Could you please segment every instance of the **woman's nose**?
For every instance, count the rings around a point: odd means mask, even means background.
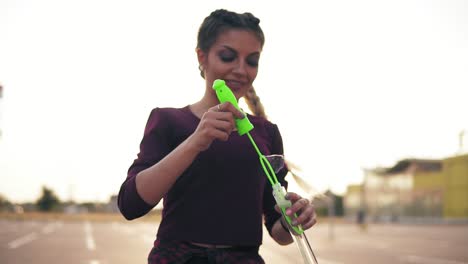
[[[246,66],[244,62],[239,62],[239,64],[238,62],[234,68],[233,72],[240,75],[246,75],[247,71],[246,70]]]

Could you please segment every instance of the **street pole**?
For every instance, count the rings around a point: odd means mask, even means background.
[[[334,195],[329,188],[329,196],[331,197],[327,197],[328,208],[329,226],[329,239],[332,240],[334,239],[334,225],[335,207],[335,202]]]
[[[460,130],[462,131],[459,134],[459,152],[461,155],[464,151],[464,137],[465,135],[468,131],[464,130]]]

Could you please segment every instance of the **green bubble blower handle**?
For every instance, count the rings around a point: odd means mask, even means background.
[[[283,217],[287,222],[291,230],[300,235],[304,232],[300,225],[296,226],[292,225],[291,217],[286,214],[286,209],[292,206],[292,202],[285,198],[286,192],[285,188],[278,182],[275,172],[267,158],[261,153],[249,132],[254,127],[246,116],[242,119],[235,119],[236,125],[239,135],[247,134],[247,135],[256,151],[259,157],[261,165],[273,189],[273,195],[282,212]],[[237,109],[242,112],[238,105],[237,99],[228,86],[226,85],[224,80],[216,79],[213,84],[213,87],[220,103],[229,102]],[[293,216],[297,218],[297,213]]]

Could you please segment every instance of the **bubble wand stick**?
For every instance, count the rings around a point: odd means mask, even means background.
[[[275,172],[267,158],[261,153],[249,132],[254,127],[246,116],[242,119],[235,119],[237,130],[240,136],[247,134],[248,137],[258,155],[262,167],[273,189],[273,195],[277,204],[280,208],[283,216],[292,232],[292,236],[296,243],[306,264],[311,263],[318,264],[304,231],[300,225],[296,226],[292,225],[291,217],[286,214],[286,209],[292,206],[292,202],[285,198],[286,192],[285,188],[278,182]],[[220,103],[229,102],[234,105],[234,107],[240,111],[242,111],[238,105],[237,100],[231,90],[225,83],[225,81],[217,79],[213,82],[213,87]],[[297,213],[293,215],[297,218]]]

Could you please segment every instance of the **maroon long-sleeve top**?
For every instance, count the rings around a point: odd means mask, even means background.
[[[182,174],[163,198],[162,220],[157,233],[158,238],[175,241],[186,241],[210,244],[237,245],[260,245],[262,240],[262,215],[267,229],[270,233],[274,223],[281,215],[274,210],[275,201],[272,195],[272,188],[266,177],[260,164],[258,155],[246,135],[240,136],[234,131],[227,141],[214,141],[208,149],[200,153],[193,162]],[[129,169],[127,177],[121,187],[118,197],[118,205],[124,217],[130,220],[144,215],[155,206],[146,203],[137,192],[135,178],[139,172],[154,165],[174,149],[195,131],[200,120],[187,106],[182,108],[154,108],[148,119],[138,155]],[[283,154],[282,138],[276,125],[260,117],[247,115],[254,127],[250,133],[263,155],[276,154]],[[282,185],[287,185],[284,178],[287,171],[285,167],[277,176]]]

